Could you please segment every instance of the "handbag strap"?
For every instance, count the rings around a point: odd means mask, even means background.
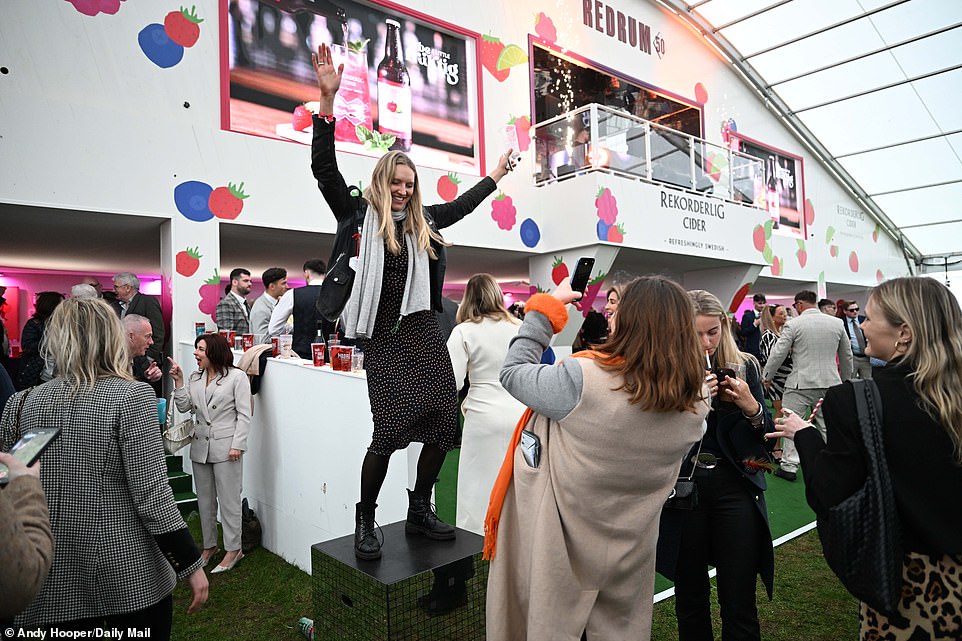
[[[22,412],[28,395],[35,388],[32,386],[27,388],[22,396],[18,405],[14,420],[14,427],[19,433]]]
[[[697,466],[697,460],[700,455],[704,439],[704,434],[698,444],[698,448],[695,455],[693,459],[690,459],[691,463],[691,472],[685,480],[691,481],[694,476],[694,472]]]
[[[891,523],[887,523],[884,534],[890,535],[892,540],[878,542],[890,549],[899,543],[898,521],[895,517],[897,513],[893,489],[885,454],[882,430],[883,413],[880,394],[876,383],[871,380],[856,379],[851,381],[854,389],[857,413],[868,460],[867,471],[869,479],[878,489],[883,505],[888,513],[893,518]]]

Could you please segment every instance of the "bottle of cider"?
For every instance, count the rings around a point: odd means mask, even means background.
[[[411,111],[412,102],[410,77],[404,62],[401,41],[400,24],[396,21],[388,19],[386,23],[387,30],[385,44],[384,56],[378,66],[377,75],[379,132],[396,136],[395,142],[390,148],[394,150],[409,151],[411,147],[412,130]]]
[[[780,223],[780,182],[777,175],[778,167],[774,156],[769,156],[768,161],[768,175],[766,191],[767,208],[770,216],[774,223],[774,228],[778,228]]]

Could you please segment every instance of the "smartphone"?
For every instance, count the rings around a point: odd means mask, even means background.
[[[737,378],[736,373],[733,368],[717,367],[712,370],[720,384],[726,377],[733,379]]]
[[[528,466],[534,468],[538,468],[540,463],[540,450],[541,446],[539,437],[531,431],[526,430],[522,430],[520,444],[523,457]]]
[[[27,433],[11,448],[10,454],[28,466],[33,465],[50,444],[59,436],[61,431],[60,427],[38,429]],[[9,471],[6,465],[0,464],[0,484],[8,483]]]
[[[507,161],[507,167],[509,171],[517,167],[521,160],[521,155],[519,151],[520,145],[516,125],[507,125],[502,128],[502,138],[505,151],[509,149],[513,150]]]
[[[596,260],[592,257],[580,257],[570,281],[571,290],[584,294],[590,275],[591,270]]]

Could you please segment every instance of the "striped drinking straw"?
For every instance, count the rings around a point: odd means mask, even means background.
[[[824,399],[824,397],[818,399],[807,420],[809,422],[811,422],[816,414],[820,408]]]

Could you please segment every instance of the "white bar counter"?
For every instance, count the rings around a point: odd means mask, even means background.
[[[329,366],[314,368],[309,360],[269,358],[257,393],[253,398],[253,418],[247,451],[244,455],[243,492],[261,522],[263,533],[263,546],[306,572],[311,572],[311,545],[343,536],[354,532],[355,503],[359,500],[360,467],[374,431],[365,373],[334,372]],[[387,524],[406,518],[408,485],[421,445],[413,443],[408,452],[394,454],[378,501],[377,522]],[[187,375],[196,369],[192,343],[181,343],[179,362]],[[184,448],[185,470],[189,470],[189,448]],[[234,350],[234,363],[238,363],[243,352]]]

